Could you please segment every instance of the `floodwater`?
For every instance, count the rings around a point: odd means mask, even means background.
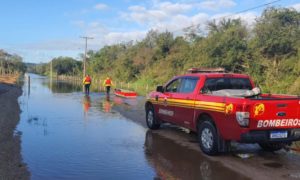
[[[21,134],[22,144],[22,156],[31,173],[31,179],[119,179],[245,179],[243,176],[231,170],[225,168],[220,163],[211,161],[197,152],[175,143],[152,132],[141,125],[134,122],[120,115],[113,107],[122,105],[122,99],[111,96],[110,101],[105,98],[104,93],[91,93],[89,97],[82,94],[81,87],[61,82],[56,82],[50,83],[49,79],[31,74],[30,87],[26,80],[23,87],[23,94],[19,100],[22,110],[20,123],[16,129]],[[133,99],[131,106],[140,106]]]

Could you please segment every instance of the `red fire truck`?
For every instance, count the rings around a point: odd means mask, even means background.
[[[158,129],[162,123],[166,122],[178,125],[189,129],[197,133],[201,150],[208,155],[214,155],[218,153],[227,151],[231,141],[235,141],[245,143],[258,143],[264,150],[271,151],[279,150],[294,141],[300,140],[300,96],[268,94],[262,94],[259,88],[255,87],[254,83],[248,75],[228,73],[223,72],[222,69],[211,69],[207,70],[192,68],[188,74],[177,76],[168,82],[163,86],[157,86],[156,91],[150,93],[145,104],[147,126],[151,129]]]

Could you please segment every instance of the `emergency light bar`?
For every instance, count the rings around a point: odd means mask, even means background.
[[[227,72],[225,70],[225,68],[190,68],[189,70],[188,68],[188,73],[223,73]]]

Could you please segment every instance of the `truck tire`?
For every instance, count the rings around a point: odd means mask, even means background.
[[[149,128],[153,130],[158,129],[160,126],[160,124],[157,119],[154,111],[153,106],[149,105],[146,110],[146,123],[148,127]]]
[[[287,145],[289,144],[287,143],[282,143],[274,142],[271,142],[267,143],[259,143],[259,146],[264,150],[270,152],[281,150],[283,148]]]
[[[198,138],[200,147],[203,152],[208,155],[214,155],[218,154],[219,138],[216,129],[212,123],[212,122],[206,120],[202,122],[200,122],[198,130]]]

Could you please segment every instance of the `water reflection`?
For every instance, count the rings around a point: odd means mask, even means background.
[[[83,105],[84,113],[86,116],[86,114],[89,110],[91,106],[91,99],[89,95],[85,95],[84,97],[83,95]]]
[[[147,130],[145,138],[145,155],[149,162],[155,169],[157,173],[155,179],[187,179],[191,180],[196,179],[202,179],[206,180],[211,179],[228,179],[229,176],[233,179],[247,179],[240,175],[228,169],[224,169],[221,164],[209,160],[204,156],[185,147],[177,144],[169,139],[163,138],[158,134],[149,130]]]
[[[123,98],[116,96],[114,98],[114,103],[117,105],[121,105],[123,102]]]
[[[70,83],[62,81],[50,81],[46,80],[48,81],[44,81],[42,84],[47,87],[54,93],[66,93],[79,92],[83,89],[82,88],[80,85],[72,83]]]
[[[27,120],[27,123],[30,125],[36,126],[38,128],[42,128],[43,135],[46,136],[48,135],[47,120],[46,118],[42,118],[34,116],[30,116]]]
[[[103,111],[107,113],[111,112],[111,108],[113,104],[108,100],[110,99],[107,99],[103,101],[102,106]]]

